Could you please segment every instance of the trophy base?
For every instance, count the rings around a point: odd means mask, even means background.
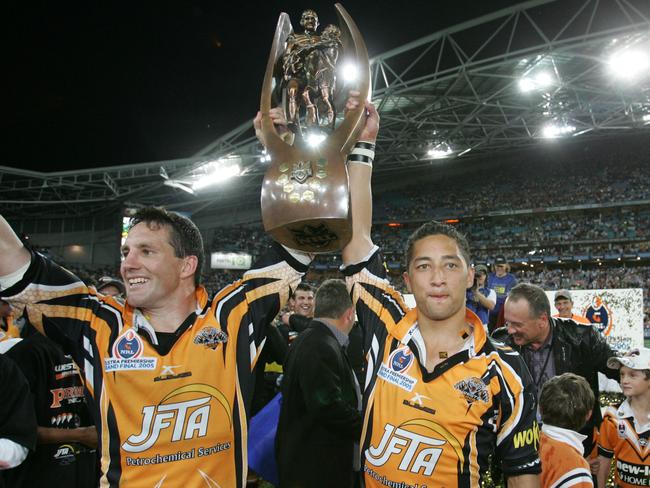
[[[333,218],[329,219],[317,218],[290,222],[274,228],[268,228],[265,222],[265,231],[275,240],[288,248],[310,253],[327,253],[341,250],[350,240],[352,236],[352,226],[349,218]]]

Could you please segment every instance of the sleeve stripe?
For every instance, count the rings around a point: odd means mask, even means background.
[[[577,468],[566,473],[548,488],[560,488],[558,487],[566,488],[577,485],[586,484],[593,486],[593,479],[591,473],[587,470],[583,468]]]
[[[94,369],[92,363],[87,359],[84,358],[84,373],[86,384],[91,388],[89,388],[93,393],[94,391],[94,379],[93,381]]]

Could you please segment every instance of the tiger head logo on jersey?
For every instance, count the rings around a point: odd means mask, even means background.
[[[228,335],[223,331],[214,327],[203,327],[194,339],[194,344],[203,345],[214,350],[221,343],[226,343],[228,340]]]
[[[486,404],[489,402],[489,395],[487,387],[481,379],[477,377],[469,377],[456,383],[453,387],[462,394],[470,407],[475,401],[480,401]]]

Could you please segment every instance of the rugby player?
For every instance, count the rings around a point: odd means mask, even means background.
[[[371,240],[372,203],[370,184],[378,117],[373,105],[367,105],[369,118],[354,157],[348,165],[352,207],[353,238],[343,251],[345,270],[359,322],[364,332],[364,349],[367,359],[364,399],[365,413],[361,442],[365,487],[403,486],[479,486],[483,474],[487,472],[490,455],[495,455],[508,479],[508,487],[539,487],[540,465],[537,450],[539,431],[536,421],[536,404],[530,377],[520,355],[490,340],[477,316],[465,309],[465,291],[474,282],[467,241],[454,228],[434,222],[424,225],[413,234],[407,244],[405,281],[416,300],[416,309],[409,310],[401,296],[388,282],[380,253]],[[358,101],[350,100],[348,108],[353,108]]]
[[[253,390],[252,372],[264,344],[266,326],[274,318],[307,269],[309,258],[276,245],[241,279],[210,298],[199,280],[204,257],[201,235],[191,220],[158,207],[140,209],[134,216],[122,252],[121,276],[126,286],[126,299],[99,294],[71,273],[40,254],[26,249],[6,221],[0,218],[0,295],[15,307],[26,312],[35,327],[61,345],[83,369],[87,398],[99,436],[101,486],[201,486],[244,487],[247,469],[247,414]]]

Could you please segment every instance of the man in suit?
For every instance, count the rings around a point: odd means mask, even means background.
[[[359,455],[358,442],[361,430],[361,405],[359,388],[345,352],[349,341],[348,335],[354,324],[355,312],[345,283],[340,280],[326,280],[318,290],[315,299],[315,318],[304,332],[299,335],[290,348],[285,365],[285,374],[282,386],[283,399],[275,444],[281,488],[353,487],[355,471],[359,469]]]

